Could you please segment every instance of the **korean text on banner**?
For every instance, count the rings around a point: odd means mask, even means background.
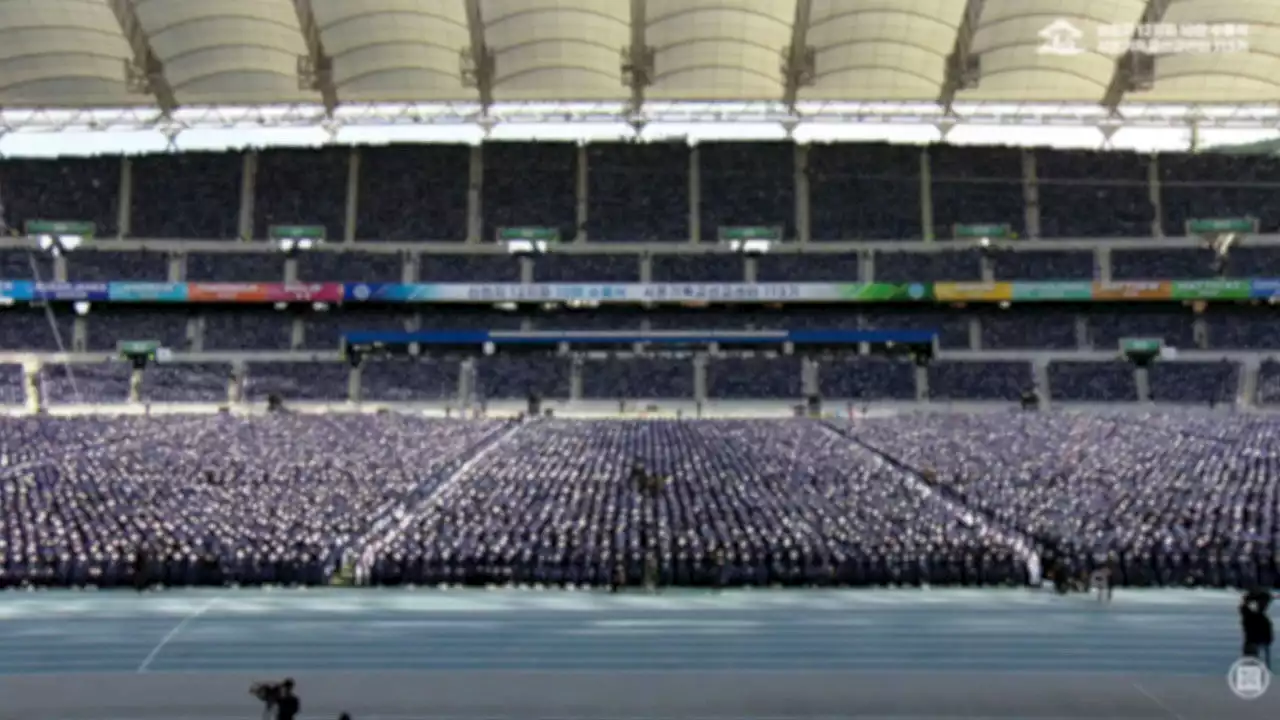
[[[1172,284],[1167,281],[1123,281],[1121,282],[1094,282],[1093,287],[1093,299],[1105,301],[1118,300],[1172,300]]]
[[[33,299],[40,300],[65,301],[105,301],[109,299],[108,283],[64,282],[36,282],[33,291]]]
[[[1090,301],[1093,297],[1093,283],[1089,281],[1065,281],[1061,282],[1013,282],[1013,300],[1018,301]]]
[[[286,283],[268,285],[264,287],[264,293],[268,302],[314,302],[337,303],[343,301],[343,285],[339,283]]]
[[[189,283],[187,289],[189,302],[268,302],[268,285],[261,283]]]
[[[1171,295],[1174,300],[1242,300],[1252,298],[1252,290],[1250,280],[1213,279],[1211,280],[1181,281],[1172,281],[1171,286]]]
[[[110,282],[108,286],[108,293],[110,301],[123,302],[186,302],[188,297],[186,283],[138,282]]]
[[[612,303],[670,302],[753,302],[832,301],[847,300],[848,285],[829,283],[683,283],[537,284],[501,283],[475,284],[444,283],[415,285],[369,284],[355,284],[346,286],[346,298],[351,301],[417,302],[556,302],[589,301]]]
[[[1006,282],[994,283],[934,283],[934,298],[941,302],[963,302],[967,301],[982,302],[997,302],[1013,300],[1013,284]]]
[[[252,303],[275,302],[340,302],[343,298],[343,286],[339,283],[189,283],[187,289],[189,302],[237,302]]]

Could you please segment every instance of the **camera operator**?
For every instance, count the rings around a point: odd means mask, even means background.
[[[251,686],[249,693],[264,703],[263,720],[268,720],[274,710],[276,720],[294,720],[300,710],[300,699],[294,693],[294,681],[290,678],[286,678],[281,684],[256,683]]]
[[[294,720],[300,710],[300,699],[294,693],[294,683],[292,679],[288,678],[281,684],[281,693],[276,705],[276,716],[277,720]]]
[[[1270,670],[1270,650],[1273,639],[1273,628],[1267,612],[1271,598],[1267,592],[1254,590],[1244,594],[1239,609],[1244,639],[1243,656],[1261,659]]]

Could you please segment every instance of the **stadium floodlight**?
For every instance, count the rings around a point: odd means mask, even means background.
[[[767,253],[771,248],[771,243],[767,240],[730,240],[725,243],[726,247],[732,251],[746,255],[759,255]]]
[[[748,255],[759,255],[768,253],[774,243],[779,243],[783,241],[783,230],[781,226],[723,226],[718,229],[718,238],[721,244],[732,251]]]
[[[24,230],[27,237],[36,239],[41,250],[55,257],[74,250],[87,240],[94,238],[96,227],[93,222],[73,221],[29,220],[24,225]]]
[[[286,254],[292,254],[299,251],[307,251],[325,242],[326,236],[326,228],[321,225],[272,225],[269,229],[269,238],[276,243],[279,249]]]

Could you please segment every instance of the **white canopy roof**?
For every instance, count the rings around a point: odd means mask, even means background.
[[[947,99],[949,55],[979,57],[977,84],[960,82],[954,101],[1102,103],[1122,61],[1101,44],[1128,44],[1145,15],[1181,37],[1163,37],[1152,89],[1125,93],[1128,103],[1262,104],[1280,102],[1280,0],[687,0],[0,0],[0,107],[56,108],[425,102],[482,103],[580,101],[607,103],[693,101],[936,102]],[[624,66],[634,60],[644,82],[635,95]],[[805,75],[789,92],[788,63]],[[652,66],[629,48],[652,48]],[[1040,52],[1051,39],[1063,53]]]

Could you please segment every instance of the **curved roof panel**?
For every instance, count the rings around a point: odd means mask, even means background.
[[[1280,0],[0,0],[0,106],[11,108],[165,106],[242,105],[320,103],[324,97],[340,103],[563,101],[724,101],[1101,102],[1120,85],[1124,101],[1163,103],[1280,103]]]
[[[311,0],[311,6],[324,48],[333,65],[334,84],[339,98],[351,102],[394,102],[433,101],[474,98],[475,91],[464,87],[460,71],[461,55],[470,45],[464,0]]]
[[[644,90],[647,98],[668,101],[691,100],[776,100],[782,96],[784,81],[780,71],[782,52],[790,43],[795,2],[759,2],[755,0],[647,0],[645,42],[655,52],[652,84]]]
[[[153,98],[131,94],[126,83],[126,63],[133,55],[109,7],[104,3],[71,3],[46,0],[10,0],[0,3],[0,105],[60,106],[80,104],[114,106],[154,103]]]
[[[180,104],[220,104],[230,97],[243,104],[307,101],[317,100],[314,92],[299,89],[297,57],[307,53],[297,18],[289,3],[270,0],[134,0],[135,13],[154,53],[163,64],[165,75]]]

